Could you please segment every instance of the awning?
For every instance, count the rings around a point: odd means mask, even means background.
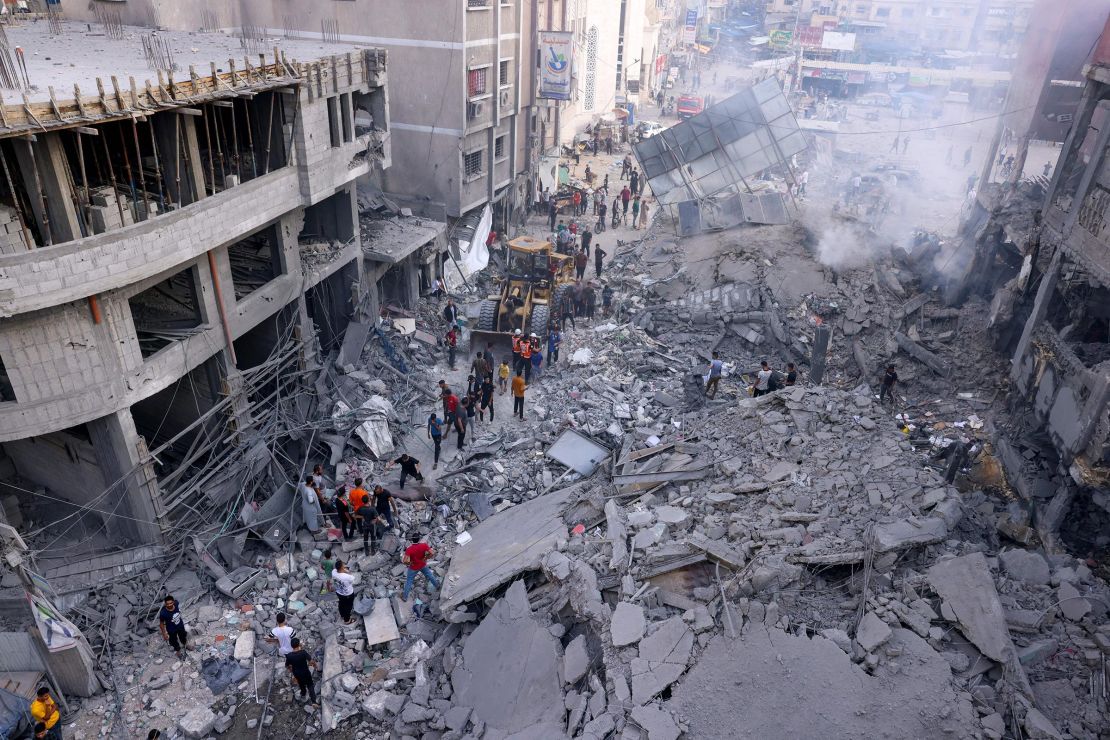
[[[703,54],[707,54],[711,52],[714,47],[706,45],[701,44],[697,44],[696,47],[699,52]]]

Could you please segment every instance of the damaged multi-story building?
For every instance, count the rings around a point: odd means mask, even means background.
[[[1013,357],[1009,376],[1011,420],[996,438],[996,449],[1008,479],[1021,500],[1011,515],[1008,533],[1021,539],[1027,524],[1050,546],[1069,545],[1073,551],[1091,553],[1110,546],[1110,356],[1107,352],[1110,323],[1110,234],[1105,227],[1110,196],[1110,179],[1106,169],[1110,131],[1110,26],[1106,27],[1086,62],[1082,98],[1066,113],[1072,122],[1051,178],[989,185],[978,193],[979,215],[972,217],[980,248],[971,270],[1007,281],[995,294],[991,316],[1000,349]],[[1011,132],[1022,159],[1044,111],[1059,114],[1059,96],[1050,95],[1052,86],[1065,83],[1051,45],[1039,44],[1046,53],[1043,75],[1034,76],[1033,105],[1023,117],[1028,125]],[[1076,45],[1072,36],[1057,36],[1058,49]],[[990,162],[984,174],[990,178]]]
[[[98,545],[157,545],[238,500],[243,482],[235,461],[263,459],[279,400],[297,392],[305,369],[340,342],[349,320],[360,312],[376,316],[379,304],[415,296],[420,246],[442,238],[442,229],[396,228],[366,242],[361,238],[356,184],[392,164],[384,50],[282,39],[280,49],[223,33],[179,33],[128,28],[126,33],[85,34],[86,24],[38,24],[7,28],[10,42],[40,51],[28,64],[23,103],[0,106],[0,476],[6,519],[17,529],[65,518],[81,524],[83,553]],[[57,561],[44,551],[37,563],[44,571],[74,556],[72,549]],[[55,68],[49,58],[74,59],[81,48],[81,63]]]

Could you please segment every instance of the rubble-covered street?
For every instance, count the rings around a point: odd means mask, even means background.
[[[0,290],[0,351],[20,321],[19,367],[0,365],[0,464],[0,680],[0,716],[12,738],[32,737],[46,686],[62,700],[52,716],[65,740],[326,738],[340,740],[588,740],[952,738],[962,740],[1110,740],[1110,245],[1103,234],[1110,83],[1110,0],[1059,8],[1046,1],[942,3],[623,2],[617,10],[474,0],[425,14],[443,18],[443,40],[393,35],[394,12],[364,35],[349,17],[275,16],[271,2],[232,38],[213,9],[189,54],[222,53],[224,41],[261,59],[185,77],[169,58],[194,31],[143,35],[141,49],[159,82],[108,94],[47,104],[25,78],[21,123],[0,122],[0,154],[33,174],[0,184],[0,213],[20,251],[1,251]],[[55,262],[113,242],[112,228],[150,252],[107,261],[147,272],[126,281],[88,256],[65,268],[90,280],[88,291],[38,306],[83,278],[31,283],[35,238]],[[83,153],[101,129],[133,148],[137,176],[126,205]],[[413,48],[434,56],[419,73],[466,70],[466,96],[443,92],[423,119],[410,86]],[[47,379],[67,400],[27,395],[56,345],[111,354],[112,363],[54,359],[71,374]],[[123,55],[127,13],[89,4],[107,47]],[[35,13],[59,49],[82,25]],[[611,55],[626,67],[606,99],[595,74]],[[276,21],[307,63],[267,49]],[[205,240],[187,262],[158,256],[195,233]],[[121,220],[84,233],[90,203]],[[47,32],[0,17],[17,40]],[[561,43],[591,81],[580,94]],[[196,24],[151,10],[151,27]],[[553,74],[568,87],[533,105]],[[7,37],[0,31],[0,79],[9,73]]]

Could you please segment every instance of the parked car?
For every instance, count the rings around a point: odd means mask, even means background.
[[[668,127],[656,121],[641,121],[638,125],[639,135],[641,139],[645,139],[655,135],[666,129]]]

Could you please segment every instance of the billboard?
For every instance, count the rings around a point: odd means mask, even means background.
[[[845,33],[825,30],[821,44],[821,48],[828,50],[847,51],[853,51],[855,47],[856,33]]]
[[[538,42],[541,62],[538,97],[546,99],[562,100],[571,101],[572,79],[573,36],[570,32],[540,31]]]
[[[793,39],[793,35],[791,31],[781,30],[772,30],[769,32],[770,42],[770,46],[777,49],[785,49],[789,47]]]
[[[696,41],[698,14],[697,8],[690,8],[686,12],[682,39],[684,43],[693,43]]]

